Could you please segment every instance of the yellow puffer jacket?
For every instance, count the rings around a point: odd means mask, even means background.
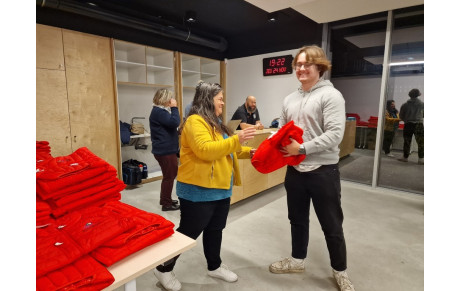
[[[178,170],[177,181],[208,188],[229,189],[231,180],[232,170],[234,175],[234,185],[241,185],[238,158],[250,158],[250,147],[241,147],[238,136],[234,135],[226,139],[206,122],[201,116],[195,114],[188,117],[182,131],[181,136],[180,163]],[[233,161],[230,155],[233,153]]]
[[[387,109],[385,112],[385,119],[384,130],[387,131],[395,131],[396,125],[397,124],[400,122],[399,113],[397,113],[397,118],[395,118],[391,117]]]

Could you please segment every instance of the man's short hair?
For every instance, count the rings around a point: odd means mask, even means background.
[[[421,95],[420,91],[417,89],[413,89],[411,90],[410,91],[408,95],[412,98],[415,98]]]

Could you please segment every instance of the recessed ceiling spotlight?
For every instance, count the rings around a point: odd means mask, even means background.
[[[278,15],[277,13],[273,12],[272,13],[268,13],[267,18],[268,22],[273,23],[275,23],[277,21]]]
[[[98,6],[98,5],[92,2],[88,2],[86,3],[92,6]]]
[[[197,21],[196,16],[196,12],[194,11],[186,11],[185,18],[186,21],[190,23],[193,23]]]

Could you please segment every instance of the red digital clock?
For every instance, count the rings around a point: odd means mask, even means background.
[[[263,76],[281,75],[286,74],[291,74],[292,72],[292,66],[293,56],[291,55],[283,55],[285,56],[281,56],[266,58],[263,59]]]

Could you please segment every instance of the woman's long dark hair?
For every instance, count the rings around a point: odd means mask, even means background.
[[[386,104],[386,108],[387,110],[390,114],[392,113],[397,114],[398,112],[398,111],[395,106],[394,110],[392,107],[391,109],[391,104],[395,101],[393,100],[387,100]]]
[[[214,101],[214,97],[223,90],[219,83],[208,83],[200,81],[196,87],[196,91],[189,114],[186,119],[183,123],[180,128],[180,132],[182,131],[183,127],[187,121],[188,117],[194,114],[198,114],[212,127],[216,129],[219,133],[223,134],[225,133],[229,136],[233,135],[233,131],[223,124],[221,117],[216,116],[215,111]]]

